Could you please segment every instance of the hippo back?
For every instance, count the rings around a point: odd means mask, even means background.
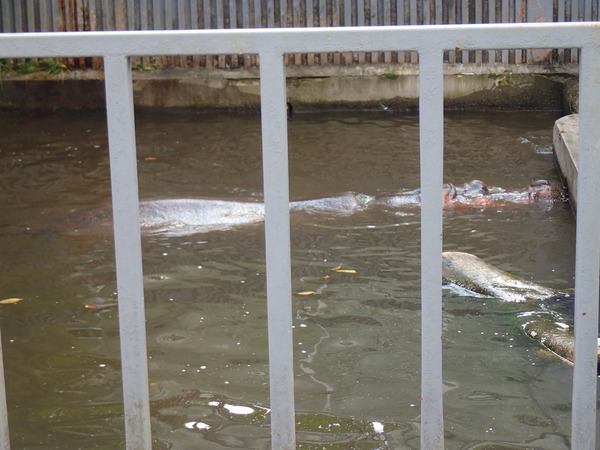
[[[214,229],[227,229],[238,225],[256,223],[264,221],[264,204],[257,202],[245,202],[211,199],[182,198],[178,199],[153,200],[140,202],[140,225],[142,230],[149,232],[177,232],[192,228],[197,231],[206,231]]]

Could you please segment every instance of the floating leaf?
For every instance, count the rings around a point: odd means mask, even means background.
[[[155,157],[145,157],[144,159],[147,161],[155,161],[158,159]]]
[[[356,274],[357,272],[356,270],[350,269],[336,269],[338,270],[334,270],[338,273],[352,274]]]
[[[337,271],[341,269],[341,265],[340,265],[336,267],[330,270],[334,271]]]
[[[330,275],[326,275],[322,277],[322,279],[327,280],[331,278],[331,277]]]
[[[8,299],[0,300],[0,304],[13,304],[19,302],[23,300],[22,298],[6,298]]]
[[[305,296],[309,295],[313,295],[316,293],[313,291],[304,291],[300,292],[297,292],[297,295]]]
[[[85,304],[84,307],[85,309],[96,310],[102,310],[111,309],[117,307],[117,303],[109,303],[107,304],[99,305],[89,304]]]

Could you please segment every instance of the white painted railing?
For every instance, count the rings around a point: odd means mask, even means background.
[[[127,447],[131,449],[151,449],[141,250],[138,216],[138,197],[132,85],[129,56],[234,53],[259,54],[260,62],[264,189],[266,208],[266,247],[272,442],[273,449],[292,449],[295,442],[291,297],[286,99],[283,55],[289,53],[416,50],[420,56],[420,136],[422,204],[421,232],[422,266],[421,270],[422,314],[421,448],[431,450],[444,448],[442,386],[441,269],[442,237],[443,104],[443,50],[460,50],[571,47],[581,48],[579,181],[577,223],[575,328],[576,336],[571,445],[576,449],[595,449],[596,421],[596,378],[600,236],[600,186],[597,175],[600,171],[600,69],[600,25],[593,23],[551,24],[293,29],[268,29],[209,31],[2,34],[0,38],[0,58],[21,57],[77,57],[96,56],[104,58],[114,218],[124,400]],[[8,428],[4,419],[0,424],[0,443],[8,450]],[[4,388],[1,384],[0,409],[5,403]],[[6,419],[6,409],[0,413]]]

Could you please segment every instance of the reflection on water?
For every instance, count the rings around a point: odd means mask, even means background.
[[[0,124],[4,138],[0,144],[0,194],[2,198],[0,298],[23,297],[22,303],[0,306],[13,448],[112,448],[122,446],[123,434],[117,313],[111,236],[103,234],[82,236],[53,233],[24,233],[25,228],[83,208],[108,203],[110,196],[105,127],[102,116],[7,118]],[[420,403],[419,210],[390,211],[380,208],[343,216],[297,214],[292,218],[294,331],[298,441],[302,448],[418,448]],[[186,236],[148,236],[143,241],[152,424],[156,448],[268,448],[270,439],[263,224],[254,224],[237,229]],[[444,375],[447,448],[569,448],[571,368],[548,354],[519,331],[516,308],[491,299],[466,297],[447,290],[444,307]],[[296,115],[289,124],[291,196],[298,200],[352,191],[368,194],[419,187],[418,127],[415,115],[355,114]],[[260,198],[262,190],[259,119],[251,116],[157,116],[138,117],[138,160],[141,197],[204,196],[226,198]],[[562,204],[549,209],[531,208],[473,210],[445,212],[444,249],[474,253],[500,268],[561,290],[573,286],[574,225],[570,211]],[[449,114],[446,119],[445,182],[461,183],[474,178],[507,188],[520,188],[541,177],[558,183],[550,152],[553,113],[510,114]]]

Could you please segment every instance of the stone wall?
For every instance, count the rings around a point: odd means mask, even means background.
[[[486,64],[482,65],[447,65],[445,69],[444,86],[447,110],[556,110],[565,109],[567,113],[576,110],[576,69],[517,65]],[[345,67],[288,67],[287,72],[288,100],[295,111],[364,109],[369,110],[383,109],[400,111],[417,109],[418,103],[418,65],[388,65],[380,64]],[[258,70],[254,68],[233,70],[159,70],[147,72],[134,72],[134,98],[137,109],[191,109],[203,111],[218,110],[258,110],[260,105]],[[104,109],[104,88],[102,71],[83,71],[72,71],[54,75],[39,72],[28,75],[2,74],[0,85],[0,110],[37,112],[65,110],[76,111]]]

